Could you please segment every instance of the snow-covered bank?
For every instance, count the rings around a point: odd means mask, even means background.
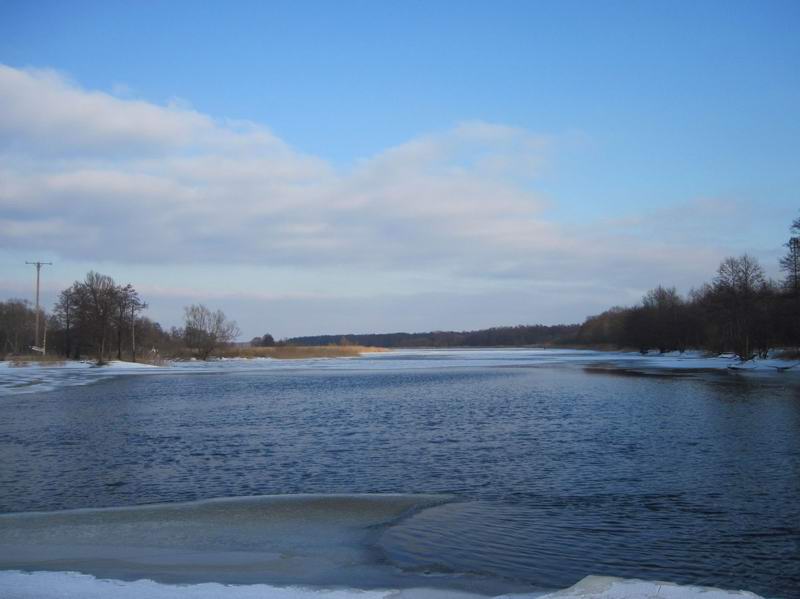
[[[314,589],[299,587],[279,587],[261,584],[251,585],[224,585],[216,583],[207,583],[191,585],[165,585],[147,579],[128,582],[104,579],[72,572],[45,572],[25,573],[17,571],[0,572],[0,594],[5,599],[106,599],[110,597],[117,599],[474,599],[484,596],[454,590],[419,588],[396,590]],[[687,586],[664,583],[606,577],[589,576],[566,590],[549,593],[532,593],[497,596],[497,599],[722,599],[759,599],[758,595],[744,591],[731,591],[708,587]]]
[[[0,362],[0,396],[37,392],[50,391],[63,387],[79,386],[89,384],[101,379],[121,375],[159,372],[163,368],[147,364],[117,361],[113,361],[98,367],[94,362],[69,360],[62,362],[32,362],[19,364],[7,361]]]
[[[619,368],[637,372],[660,371],[717,371],[750,372],[764,374],[770,373],[795,372],[800,373],[800,362],[793,360],[787,360],[771,357],[765,359],[757,358],[744,362],[740,361],[734,354],[722,354],[714,356],[710,356],[697,351],[687,351],[683,353],[673,352],[665,354],[642,354],[631,352],[596,352],[609,359],[601,359],[586,364],[590,366]]]
[[[203,373],[240,373],[270,370],[279,371],[314,370],[386,370],[459,368],[568,366],[589,368],[594,371],[613,371],[644,374],[661,373],[689,373],[695,371],[710,371],[760,375],[782,375],[800,377],[800,362],[773,358],[741,362],[731,355],[707,356],[699,352],[642,355],[635,352],[610,352],[583,350],[513,348],[491,349],[421,349],[395,350],[352,357],[314,358],[283,360],[268,358],[226,358],[209,361],[181,361],[167,362],[162,366],[125,362],[113,362],[99,367],[91,362],[66,361],[61,363],[35,362],[22,366],[0,361],[0,396],[47,391],[65,387],[85,385],[114,376]]]

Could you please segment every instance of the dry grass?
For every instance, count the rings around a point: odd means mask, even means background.
[[[354,357],[364,353],[388,351],[382,348],[353,345],[349,346],[343,346],[331,345],[329,346],[289,346],[228,348],[215,352],[214,356],[230,358],[263,358],[286,359]]]
[[[142,355],[137,355],[136,359],[136,363],[146,364],[156,366],[166,366],[170,364],[171,359],[162,356],[158,354],[153,355],[153,354],[146,353]],[[132,362],[133,361],[129,358],[124,361]]]
[[[35,364],[51,366],[60,366],[64,364],[64,360],[61,356],[53,355],[29,354],[31,355],[20,355],[8,356],[7,359],[12,367],[26,367]]]
[[[353,345],[344,346],[331,345],[327,346],[285,346],[263,347],[230,347],[217,350],[212,354],[211,358],[262,358],[285,359],[330,358],[341,357],[357,357],[363,353],[384,352],[388,350],[382,348]],[[27,367],[38,364],[52,366],[64,365],[64,358],[59,356],[44,356],[36,355],[25,355],[5,356],[12,367]],[[193,357],[194,353],[190,350],[184,350],[179,353],[164,356],[145,353],[136,356],[139,363],[161,366],[167,365],[172,359],[187,359]]]

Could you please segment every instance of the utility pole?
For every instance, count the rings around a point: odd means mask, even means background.
[[[792,237],[787,244],[790,250],[790,254],[789,254],[791,261],[790,266],[791,270],[789,274],[793,285],[793,290],[796,300],[800,295],[800,237]]]
[[[132,358],[132,362],[136,363],[136,356],[135,333],[135,303],[131,302],[131,342]]]
[[[40,285],[40,273],[42,265],[52,265],[52,263],[38,261],[32,262],[26,261],[26,264],[36,266],[36,280],[35,319],[35,334],[34,347],[38,347],[39,337],[39,327],[40,311],[39,307]]]

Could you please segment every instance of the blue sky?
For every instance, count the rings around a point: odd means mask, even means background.
[[[177,324],[182,303],[200,300],[226,308],[249,334],[269,330],[279,335],[416,328],[463,328],[524,322],[574,321],[613,303],[629,303],[658,282],[686,289],[709,278],[722,255],[747,251],[756,254],[772,274],[790,222],[800,211],[800,11],[798,2],[218,2],[4,2],[0,3],[0,106],[11,106],[0,119],[0,168],[8,183],[1,190],[0,294],[24,295],[31,275],[17,263],[37,253],[58,262],[50,277],[55,287],[95,268],[148,289],[153,317]],[[116,239],[127,239],[129,249],[110,248]],[[164,248],[160,256],[139,246]]]

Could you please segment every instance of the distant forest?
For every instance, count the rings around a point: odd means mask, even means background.
[[[286,339],[285,343],[306,346],[337,344],[352,344],[368,346],[391,348],[436,347],[472,347],[515,346],[552,344],[575,338],[580,328],[580,324],[547,326],[543,325],[525,325],[502,327],[471,331],[440,331],[421,333],[401,333],[331,335],[309,336]]]

